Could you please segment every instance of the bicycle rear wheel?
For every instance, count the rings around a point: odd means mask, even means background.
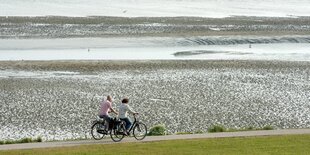
[[[104,132],[104,130],[102,130],[102,126],[103,126],[105,125],[99,122],[96,122],[96,123],[92,125],[91,129],[91,133],[92,137],[96,140],[100,140],[104,138],[107,133]]]
[[[133,129],[133,133],[134,137],[138,140],[143,140],[146,136],[147,132],[147,128],[145,124],[140,122],[136,124]]]
[[[110,133],[111,138],[114,142],[118,142],[122,140],[123,139],[125,135],[124,136],[124,132],[126,132],[125,127],[123,123],[122,123],[118,125],[114,128],[112,130]]]

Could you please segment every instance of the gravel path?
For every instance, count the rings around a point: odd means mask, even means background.
[[[241,137],[262,136],[283,135],[309,134],[310,134],[310,129],[286,129],[284,130],[270,130],[252,131],[234,132],[214,133],[200,134],[178,135],[158,136],[154,136],[146,137],[142,142],[158,141],[169,140],[188,139],[205,138],[212,138],[233,137]],[[113,142],[108,136],[103,140],[98,140],[100,141],[93,140],[71,141],[48,142],[36,143],[16,144],[4,145],[0,145],[0,150],[26,149],[42,148],[61,147],[65,147],[82,145],[103,144],[113,144],[116,142]],[[135,138],[129,137],[131,138],[125,138],[119,143],[140,142],[133,139]]]

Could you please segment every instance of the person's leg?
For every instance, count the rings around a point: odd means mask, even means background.
[[[106,129],[108,132],[109,128],[109,125],[111,121],[112,118],[106,115],[101,116],[104,118],[106,122],[105,123]]]
[[[131,125],[132,124],[128,118],[121,118],[119,119],[125,122],[125,130],[127,130],[123,133],[126,135],[129,135],[129,129]]]
[[[129,130],[132,124],[130,120],[128,119],[130,118],[124,118],[125,123],[126,121],[126,126],[125,127],[127,131]]]
[[[103,119],[103,122],[99,121],[101,122],[99,128],[101,130],[105,130],[106,128],[105,123],[106,125],[105,120],[106,122],[104,115],[99,115],[99,118]]]

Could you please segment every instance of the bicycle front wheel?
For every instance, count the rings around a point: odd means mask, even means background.
[[[136,124],[133,129],[133,133],[134,137],[138,140],[142,140],[146,137],[147,133],[147,128],[145,124],[140,122]]]

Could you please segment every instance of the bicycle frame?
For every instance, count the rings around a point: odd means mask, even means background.
[[[134,121],[131,126],[128,132],[131,132],[136,125],[139,121],[137,119],[135,114],[134,117]]]

